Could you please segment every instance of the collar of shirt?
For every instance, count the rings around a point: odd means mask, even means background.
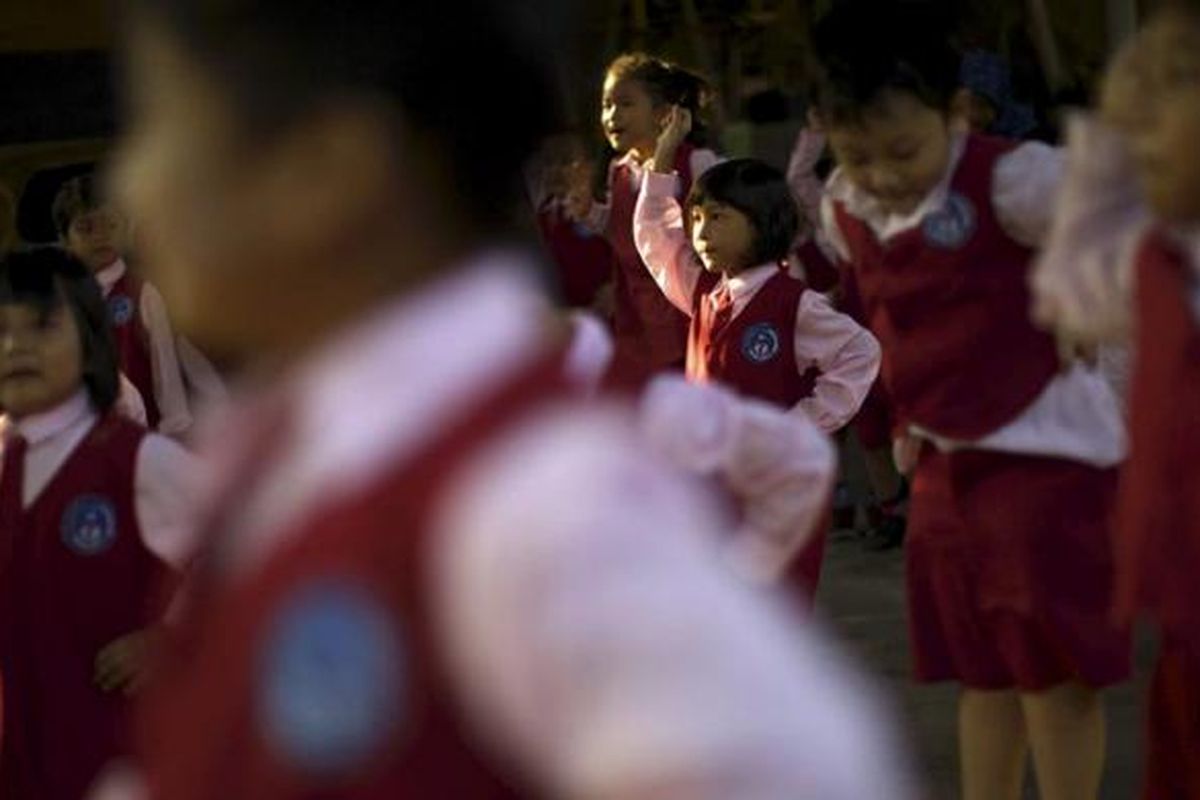
[[[735,275],[723,278],[721,283],[728,288],[732,302],[735,308],[748,301],[764,285],[781,270],[778,264],[769,263],[743,270]],[[715,300],[715,294],[709,296]]]
[[[109,294],[115,285],[127,273],[127,267],[123,259],[118,258],[114,263],[96,273],[95,276],[102,288],[104,295]]]
[[[73,428],[82,421],[95,416],[86,390],[80,390],[68,400],[48,411],[26,417],[18,421],[7,418],[7,426],[15,429],[32,447],[52,439]]]
[[[952,134],[950,145],[950,155],[944,175],[912,213],[906,215],[894,214],[883,210],[875,198],[852,183],[846,175],[844,170],[839,167],[830,178],[828,190],[831,199],[842,204],[848,213],[868,224],[880,239],[886,239],[918,226],[929,213],[943,207],[951,182],[965,151],[967,136],[961,132]]]
[[[317,501],[329,502],[357,489],[404,454],[413,451],[535,352],[544,339],[547,308],[535,284],[528,258],[510,252],[494,251],[478,256],[429,288],[389,303],[306,360],[285,382],[296,417],[284,448],[234,523],[237,529],[235,561],[241,569],[275,547],[287,528]]]

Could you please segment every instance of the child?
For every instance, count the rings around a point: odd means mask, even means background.
[[[895,425],[897,466],[914,474],[907,544],[907,586],[915,678],[923,682],[954,680],[962,685],[959,737],[965,798],[1020,796],[1027,745],[1031,748],[1042,798],[1093,797],[1098,792],[1104,757],[1104,720],[1099,690],[1130,675],[1129,631],[1110,622],[1113,570],[1108,528],[1117,466],[1125,452],[1118,405],[1103,377],[1075,362],[1060,366],[1053,338],[1034,329],[1028,318],[1027,270],[1047,227],[1062,157],[1046,145],[1013,143],[954,132],[948,113],[958,71],[936,23],[912,9],[851,2],[838,7],[822,25],[818,39],[824,74],[817,94],[818,114],[840,167],[830,180],[826,205],[829,237],[847,264],[847,297],[880,340],[884,355],[882,375]],[[869,27],[861,25],[864,13],[875,14]]]
[[[62,246],[90,269],[100,283],[108,303],[120,355],[120,367],[142,395],[151,429],[176,438],[183,436],[191,426],[192,419],[171,325],[162,297],[154,287],[131,274],[122,257],[125,246],[125,221],[117,211],[100,198],[92,176],[81,176],[68,181],[57,194],[53,206],[53,216]]]
[[[892,780],[891,757],[862,722],[855,693],[810,685],[839,679],[783,622],[722,572],[710,549],[720,530],[711,506],[643,450],[628,412],[607,403],[585,408],[563,385],[563,343],[548,338],[550,312],[534,288],[527,255],[497,247],[519,192],[520,167],[549,126],[551,96],[541,62],[563,36],[536,37],[564,4],[469,0],[450,15],[436,2],[285,0],[146,0],[132,4],[133,135],[123,144],[118,180],[151,245],[169,243],[171,253],[147,253],[184,331],[198,346],[256,366],[263,389],[222,426],[205,547],[177,636],[145,700],[141,743],[150,798],[490,798],[531,796],[701,798],[865,797]],[[861,770],[854,737],[866,735],[877,772]],[[471,59],[443,57],[469,42]]]
[[[1069,135],[1070,167],[1052,239],[1036,274],[1038,316],[1068,341],[1088,345],[1133,339],[1137,349],[1130,402],[1131,456],[1122,478],[1119,526],[1119,611],[1123,620],[1147,610],[1161,631],[1159,659],[1150,693],[1144,800],[1200,798],[1200,625],[1196,576],[1200,569],[1200,478],[1196,454],[1200,447],[1200,372],[1196,355],[1200,339],[1200,305],[1197,301],[1200,248],[1195,232],[1200,219],[1200,164],[1194,146],[1200,131],[1200,8],[1180,6],[1159,12],[1117,57],[1106,80],[1100,119],[1081,117],[1072,120]]]
[[[141,685],[167,564],[180,564],[188,555],[190,538],[184,520],[191,459],[172,441],[149,433],[112,410],[118,389],[117,354],[108,329],[106,306],[88,270],[58,249],[11,253],[0,264],[0,405],[5,409],[0,494],[0,654],[4,692],[0,795],[68,800],[80,799],[105,762],[128,751],[125,696]]]
[[[668,162],[658,165],[660,170],[677,174],[680,199],[689,193],[693,181],[719,161],[715,153],[706,148],[708,133],[701,120],[708,90],[704,80],[676,66],[644,54],[631,54],[618,57],[607,69],[602,102],[602,123],[608,142],[619,157],[609,167],[607,204],[593,204],[589,193],[576,192],[575,215],[586,220],[591,228],[605,231],[614,255],[614,329],[618,355],[614,368],[615,382],[638,386],[653,373],[682,366],[686,350],[688,319],[664,298],[645,269],[634,240],[634,210],[647,162],[654,154],[671,108],[681,106],[692,115],[693,125]]]

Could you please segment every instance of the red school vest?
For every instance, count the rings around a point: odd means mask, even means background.
[[[140,302],[144,283],[127,272],[116,282],[107,296],[110,319],[118,349],[121,371],[138,390],[146,408],[148,426],[153,430],[157,428],[161,418],[154,389],[153,369],[148,340],[148,333],[141,315]]]
[[[162,800],[365,800],[500,799],[532,796],[506,783],[475,749],[460,718],[459,699],[446,674],[430,605],[430,520],[444,491],[483,446],[568,395],[561,373],[561,352],[516,372],[504,386],[479,401],[436,440],[387,469],[356,496],[315,510],[267,561],[250,575],[223,583],[212,570],[201,577],[190,613],[143,706],[140,743],[152,797]],[[220,544],[220,529],[209,542]]]
[[[604,236],[590,232],[566,217],[559,203],[546,203],[537,213],[537,221],[542,241],[555,268],[563,301],[570,307],[585,308],[592,305],[601,287],[609,280],[613,262],[612,252]]]
[[[667,368],[684,360],[687,343],[688,318],[670,303],[657,285],[640,256],[635,243],[633,228],[634,213],[640,187],[633,184],[630,167],[624,164],[614,167],[611,180],[610,209],[607,237],[613,253],[614,301],[614,331],[619,358],[644,364],[651,372]],[[682,200],[690,192],[693,181],[691,158],[696,148],[685,142],[679,148],[674,168],[680,179]]]
[[[798,373],[795,349],[795,331],[798,309],[806,286],[781,269],[755,293],[739,314],[721,328],[714,331],[714,309],[709,297],[721,281],[718,275],[706,271],[698,281],[693,297],[686,372],[689,379],[702,382],[712,380],[725,384],[745,396],[758,398],[789,409],[812,394],[818,372],[814,369]]]
[[[953,179],[945,208],[928,215],[920,226],[881,243],[867,225],[837,204],[837,221],[851,253],[851,280],[862,304],[864,321],[881,342],[883,354],[881,376],[897,417],[947,437],[966,440],[980,439],[1014,419],[1037,398],[1059,367],[1052,337],[1035,329],[1029,320],[1029,292],[1025,281],[1032,251],[1007,235],[996,218],[991,201],[995,164],[1015,146],[1006,141],[971,135]]]
[[[1127,617],[1148,608],[1170,635],[1186,642],[1200,655],[1200,594],[1197,590],[1197,577],[1200,573],[1200,328],[1191,299],[1196,290],[1196,279],[1186,256],[1160,233],[1151,233],[1143,243],[1138,257],[1136,327],[1137,356],[1130,400],[1130,452],[1121,483],[1118,508],[1118,604]]]
[[[0,531],[0,540],[10,558],[0,578],[0,668],[3,672],[3,727],[0,761],[0,797],[78,800],[106,763],[128,752],[126,729],[127,699],[120,693],[104,694],[92,684],[97,652],[118,638],[155,622],[161,614],[160,591],[169,571],[145,548],[135,512],[134,485],[137,454],[146,431],[111,412],[94,426],[31,506],[16,513],[17,529]]]

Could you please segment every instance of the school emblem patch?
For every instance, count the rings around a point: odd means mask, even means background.
[[[943,207],[927,216],[922,227],[925,239],[930,245],[942,249],[957,249],[967,243],[976,231],[977,215],[971,201],[960,193],[951,193]]]
[[[271,625],[261,651],[257,712],[264,738],[282,759],[305,772],[321,775],[341,774],[365,764],[385,744],[400,716],[406,663],[397,632],[384,610],[365,590],[351,582],[329,581],[307,585],[287,599]]]
[[[760,364],[770,361],[777,355],[780,349],[780,336],[771,324],[763,322],[754,324],[744,331],[741,341],[741,351],[744,357],[753,363]]]
[[[111,322],[115,326],[122,326],[128,323],[132,319],[134,312],[134,306],[133,301],[129,296],[122,294],[118,294],[109,298],[108,305]]]
[[[61,537],[64,544],[73,552],[82,556],[95,556],[107,551],[115,542],[117,535],[117,524],[115,507],[107,498],[90,495],[77,498],[68,507],[61,520]]]

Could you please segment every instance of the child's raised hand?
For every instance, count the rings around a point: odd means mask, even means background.
[[[119,638],[104,647],[96,656],[93,681],[98,688],[107,693],[122,691],[127,695],[134,695],[144,683],[149,656],[158,634],[154,628],[148,627]]]
[[[669,110],[658,138],[652,165],[652,169],[657,172],[670,172],[673,168],[678,148],[691,132],[693,124],[692,114],[688,109],[678,106],[672,106]]]
[[[920,437],[904,434],[893,440],[893,458],[895,467],[898,473],[904,476],[910,476],[915,469],[918,462],[923,441]]]

